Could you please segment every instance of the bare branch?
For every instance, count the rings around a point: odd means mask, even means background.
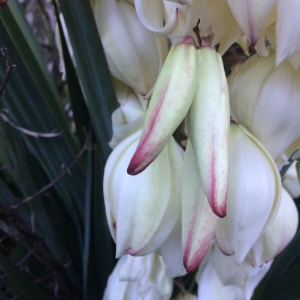
[[[19,266],[23,264],[36,250],[36,248],[32,248],[34,249],[30,249],[28,253],[20,260],[16,263],[16,266]]]
[[[1,97],[3,93],[8,82],[8,81],[11,71],[17,65],[12,64],[10,60],[9,54],[7,48],[3,47],[1,47],[0,50],[2,54],[5,58],[6,62],[6,70],[4,78],[2,84],[0,88],[0,97]]]
[[[8,111],[4,109],[3,108],[0,112],[0,116],[3,121],[8,124],[13,128],[27,135],[37,138],[41,137],[44,138],[51,138],[59,136],[63,133],[61,132],[55,132],[55,129],[53,132],[49,133],[42,133],[31,131],[27,129],[20,127],[16,125],[11,121]]]
[[[88,145],[87,138],[82,148],[71,164],[70,164],[68,168],[64,167],[63,167],[62,171],[58,177],[32,195],[11,206],[11,208],[16,209],[18,209],[20,206],[25,204],[33,200],[44,193],[51,188],[56,184],[67,174],[71,175],[70,170],[76,165],[78,161],[82,156],[88,148]]]
[[[22,219],[17,212],[6,205],[0,201],[0,218],[2,222],[0,222],[0,229],[8,236],[15,241],[21,242],[29,251],[27,255],[18,263],[21,264],[31,255],[35,257],[38,261],[42,263],[50,277],[59,285],[60,290],[60,294],[65,295],[64,299],[70,299],[74,300],[80,298],[73,289],[70,283],[64,266],[60,264],[49,249],[45,244],[43,240],[30,230],[27,225]]]

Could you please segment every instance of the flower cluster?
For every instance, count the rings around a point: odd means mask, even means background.
[[[105,52],[120,106],[112,115],[113,135],[110,146],[114,149],[106,164],[104,178],[104,194],[107,219],[111,234],[116,244],[116,257],[120,259],[108,282],[105,299],[171,299],[173,278],[197,269],[198,299],[250,299],[256,286],[270,268],[273,258],[285,248],[295,234],[298,224],[298,214],[293,198],[300,196],[299,184],[294,174],[286,174],[282,183],[279,171],[292,158],[299,158],[300,138],[300,25],[299,21],[300,3],[295,0],[248,0],[244,1],[226,0],[90,0]],[[255,49],[256,53],[244,62],[239,60],[233,68],[230,76],[226,78],[221,56],[236,42],[246,55]],[[183,146],[173,135],[179,126],[184,126],[188,142]]]

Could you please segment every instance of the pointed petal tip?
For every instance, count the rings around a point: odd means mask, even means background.
[[[200,243],[198,248],[197,251],[192,254],[191,253],[191,244],[187,244],[184,250],[183,260],[183,264],[187,272],[191,272],[195,270],[200,264],[206,255],[208,251],[211,244],[211,238],[207,238],[209,239],[203,239]]]
[[[130,163],[127,169],[127,174],[129,175],[133,175],[131,176],[139,174],[140,172],[136,170],[136,166],[135,166],[131,163]]]
[[[220,218],[222,218],[226,217],[227,213],[227,207],[226,203],[227,202],[223,203],[220,207],[215,204],[213,204],[212,203],[211,208],[215,215],[216,215]]]
[[[186,44],[190,44],[188,45],[192,44],[196,44],[194,38],[192,36],[188,35],[186,36],[185,37],[182,41],[181,43]]]
[[[136,255],[138,251],[133,250],[135,249],[129,248],[126,250],[127,255],[128,254],[134,256]]]
[[[144,171],[151,163],[152,161],[147,164],[145,164],[137,162],[133,159],[135,157],[133,157],[127,169],[127,173],[130,175],[137,175]]]
[[[202,261],[205,255],[201,256],[203,257],[198,257],[191,260],[189,260],[188,256],[184,256],[183,260],[183,264],[186,271],[188,272],[192,272],[196,270]],[[205,253],[206,255],[206,252]]]

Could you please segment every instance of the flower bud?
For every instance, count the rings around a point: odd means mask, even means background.
[[[228,182],[229,162],[229,137],[230,111],[228,89],[226,77],[221,56],[213,49],[207,46],[203,46],[197,53],[197,59],[198,77],[195,95],[186,119],[187,123],[188,134],[195,153],[201,180],[203,184],[208,201],[214,213],[220,217],[226,216],[226,206]]]
[[[190,106],[195,90],[197,75],[196,54],[196,50],[193,44],[193,39],[188,35],[182,42],[173,47],[170,51],[156,83],[147,112],[143,133],[137,148],[130,162],[128,169],[128,174],[135,175],[141,172],[150,165],[163,149],[173,133],[183,120]]]
[[[202,183],[197,165],[196,157],[192,145],[189,139],[184,158],[183,178],[182,189],[182,237],[183,259],[184,265],[187,271],[190,272],[196,269],[205,256],[212,242],[218,221],[219,218],[213,213],[205,195],[205,190]]]

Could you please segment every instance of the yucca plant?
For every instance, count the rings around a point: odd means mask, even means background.
[[[0,12],[0,205],[0,299],[42,300],[47,299],[102,299],[108,278],[115,265],[115,251],[106,220],[102,189],[104,167],[111,150],[108,144],[112,135],[111,115],[117,104],[106,60],[89,0],[56,0],[50,4],[57,21],[66,73],[66,83],[51,76],[42,52],[43,46],[56,48],[52,29],[47,31],[49,40],[47,46],[33,31],[25,17],[24,5],[15,0],[10,0]],[[292,299],[300,296],[300,289],[297,283],[300,277],[299,258],[299,244],[300,236],[299,229],[291,244],[277,257],[268,274],[256,289],[253,299]],[[185,276],[174,280],[173,298],[182,292],[196,293],[195,271]],[[70,55],[59,14],[63,14],[74,55]],[[64,109],[64,102],[71,105],[73,115],[70,119]],[[233,63],[229,58],[228,71]]]

